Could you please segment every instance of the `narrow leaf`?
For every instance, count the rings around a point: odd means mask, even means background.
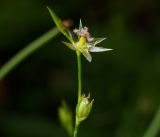
[[[67,28],[66,28],[61,20],[54,12],[51,8],[47,7],[47,8],[49,12],[57,27],[61,33],[65,36],[66,36],[66,37],[69,41],[73,43],[73,41],[71,37],[69,35],[67,31],[68,31]]]
[[[52,17],[55,23],[58,28],[62,33],[67,33],[65,31],[65,27],[62,22],[60,18],[55,14],[53,10],[48,7],[46,8],[49,10],[50,14]]]

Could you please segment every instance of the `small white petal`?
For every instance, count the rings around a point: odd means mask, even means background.
[[[90,37],[87,39],[89,43],[94,41],[94,38]]]
[[[77,33],[78,32],[80,31],[78,29],[74,29],[73,31],[76,35]]]
[[[90,53],[91,52],[101,52],[113,50],[111,49],[101,47],[91,46],[89,48]]]
[[[94,45],[95,47],[95,45],[100,43],[106,39],[107,38],[90,38],[92,39],[88,39],[90,40],[88,41],[90,45]]]
[[[92,61],[92,57],[90,53],[89,54],[88,50],[83,50],[85,51],[81,52],[88,61],[91,62]]]

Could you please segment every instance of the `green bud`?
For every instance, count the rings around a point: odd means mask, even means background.
[[[87,97],[84,95],[81,96],[81,98],[78,103],[76,110],[76,119],[79,121],[77,122],[81,122],[87,118],[92,108],[92,107],[94,100],[94,98],[91,102],[90,99],[90,93]]]
[[[71,134],[72,136],[73,130],[73,116],[71,111],[68,105],[67,105],[63,100],[62,105],[59,109],[58,112],[59,118],[61,123],[64,128],[65,129],[66,129],[70,136]]]

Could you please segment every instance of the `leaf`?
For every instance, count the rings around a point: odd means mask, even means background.
[[[61,20],[54,12],[51,8],[47,7],[47,8],[49,12],[57,27],[61,33],[65,36],[66,36],[67,39],[72,43],[73,43],[73,41],[71,37],[69,36],[67,28],[66,28]]]
[[[70,43],[62,41],[62,43],[66,45],[66,46],[72,50],[76,50],[74,46]]]
[[[66,30],[69,37],[73,40],[74,38],[72,37],[74,37],[72,32],[68,29]]]
[[[53,39],[60,33],[58,29],[55,27],[44,34],[27,45],[23,49],[18,52],[2,66],[1,65],[0,72],[0,81],[9,73],[23,61],[29,56],[35,52],[37,50],[47,43],[49,40]]]
[[[55,23],[58,28],[62,33],[67,33],[65,31],[65,27],[62,22],[60,18],[55,14],[53,10],[48,7],[46,8],[49,10],[50,14],[52,17]]]

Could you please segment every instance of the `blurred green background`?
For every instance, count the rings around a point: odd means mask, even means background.
[[[108,48],[113,48],[114,50],[109,52],[92,54],[93,58],[92,63],[87,62],[83,57],[83,88],[86,93],[91,92],[95,99],[94,108],[90,116],[80,127],[79,137],[97,137],[101,136],[112,137],[141,137],[151,121],[157,109],[160,102],[160,23],[158,4],[160,6],[160,1],[152,0],[132,0],[128,1],[122,0],[58,0],[0,0],[0,67],[15,54],[29,43],[51,28],[55,26],[46,8],[47,5],[51,6],[58,15],[63,19],[73,19],[73,28],[77,27],[81,17],[83,24],[89,27],[92,36],[99,37],[107,37],[107,39],[99,45]],[[38,50],[17,67],[4,79],[0,83],[0,137],[67,137],[67,134],[58,122],[57,110],[61,103],[61,99],[65,99],[71,107],[73,111],[76,104],[77,94],[77,76],[76,55],[60,42],[65,39],[61,34]]]

